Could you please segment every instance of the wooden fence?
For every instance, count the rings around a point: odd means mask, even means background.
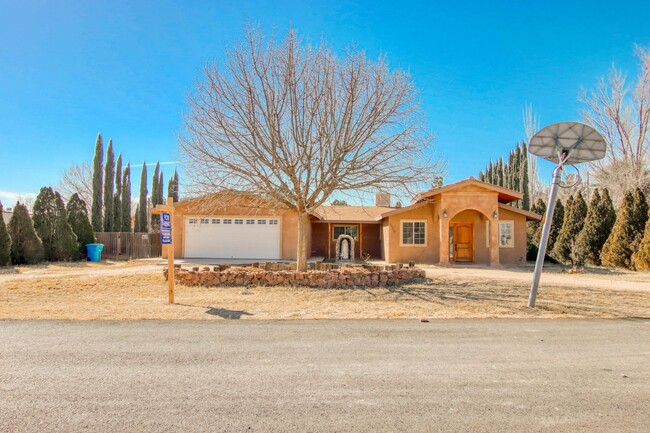
[[[160,234],[156,233],[141,233],[119,232],[95,232],[96,242],[104,245],[102,256],[103,259],[119,260],[128,260],[142,258],[162,257],[162,248]]]

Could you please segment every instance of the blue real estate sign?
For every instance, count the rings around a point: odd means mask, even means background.
[[[161,235],[161,244],[172,244],[171,224],[170,215],[169,213],[161,213],[160,225]]]

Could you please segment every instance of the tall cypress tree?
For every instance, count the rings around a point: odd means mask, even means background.
[[[80,260],[79,251],[78,240],[69,222],[64,202],[60,194],[56,190],[54,199],[56,210],[56,222],[55,231],[56,235],[55,239],[56,243],[55,245],[56,257],[57,260],[70,261]]]
[[[115,191],[113,199],[113,227],[112,231],[116,232],[121,231],[122,227],[122,205],[121,201],[122,189],[122,157],[121,152],[118,156],[116,165],[115,174]]]
[[[604,244],[611,233],[616,217],[608,193],[604,190],[602,198],[598,189],[594,189],[585,220],[584,226],[576,240],[577,253],[580,257],[581,262],[597,265],[601,265],[600,253]]]
[[[11,239],[2,215],[3,213],[3,206],[1,201],[0,204],[0,266],[8,266],[11,262]]]
[[[160,183],[160,165],[158,161],[155,166],[152,178],[152,183],[151,204],[152,208],[159,204],[161,204],[160,200],[162,190],[162,186]],[[151,229],[155,231],[159,229],[159,215],[151,215]]]
[[[175,170],[173,175],[170,179],[168,183],[168,192],[167,196],[173,198],[174,203],[179,201],[178,188],[178,174],[176,170]]]
[[[136,232],[148,232],[147,215],[147,202],[148,198],[147,179],[147,170],[146,161],[145,161],[142,168],[140,184],[140,190],[137,220],[140,224],[136,224]]]
[[[44,257],[43,245],[36,232],[31,218],[30,217],[26,206],[18,202],[14,208],[13,213],[8,225],[8,230],[12,241],[11,246],[12,264],[35,264],[43,261]]]
[[[113,218],[113,213],[114,212],[113,203],[115,170],[115,160],[113,148],[112,139],[109,140],[106,159],[104,181],[104,231],[109,232],[114,231]]]
[[[124,232],[132,232],[131,215],[131,186],[130,163],[129,162],[123,172],[122,185],[122,203],[121,201],[122,209],[122,225],[120,230]]]
[[[140,217],[141,219],[140,207],[139,202],[136,206],[135,212],[134,225],[134,232],[141,232],[141,224]]]
[[[102,191],[103,185],[103,141],[101,133],[99,133],[96,140],[94,157],[93,162],[93,169],[92,190],[93,188],[91,215],[92,225],[94,231],[99,232],[103,231],[103,195]]]
[[[617,214],[615,223],[611,233],[604,245],[601,254],[601,260],[603,265],[609,267],[618,267],[631,268],[632,264],[631,257],[633,252],[632,247],[636,235],[633,228],[634,210],[634,197],[631,192],[627,192],[624,196],[621,205]]]
[[[95,237],[88,216],[85,203],[76,192],[71,197],[67,204],[66,210],[68,222],[77,238],[78,248],[78,258],[83,259],[86,255],[86,245],[89,244],[95,243]]]
[[[520,190],[523,194],[522,203],[522,208],[529,211],[531,202],[530,193],[529,178],[528,157],[527,145],[524,141],[521,148],[520,167],[520,171],[521,185]]]

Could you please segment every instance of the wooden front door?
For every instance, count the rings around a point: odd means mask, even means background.
[[[462,223],[451,223],[452,237],[451,235],[452,242],[453,260],[456,262],[473,262],[473,256],[474,243],[473,236],[473,223]]]

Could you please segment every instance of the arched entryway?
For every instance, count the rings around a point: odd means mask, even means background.
[[[491,264],[493,260],[490,245],[490,232],[492,223],[488,216],[477,210],[472,209],[469,209],[458,212],[449,219],[449,263],[468,263]]]

